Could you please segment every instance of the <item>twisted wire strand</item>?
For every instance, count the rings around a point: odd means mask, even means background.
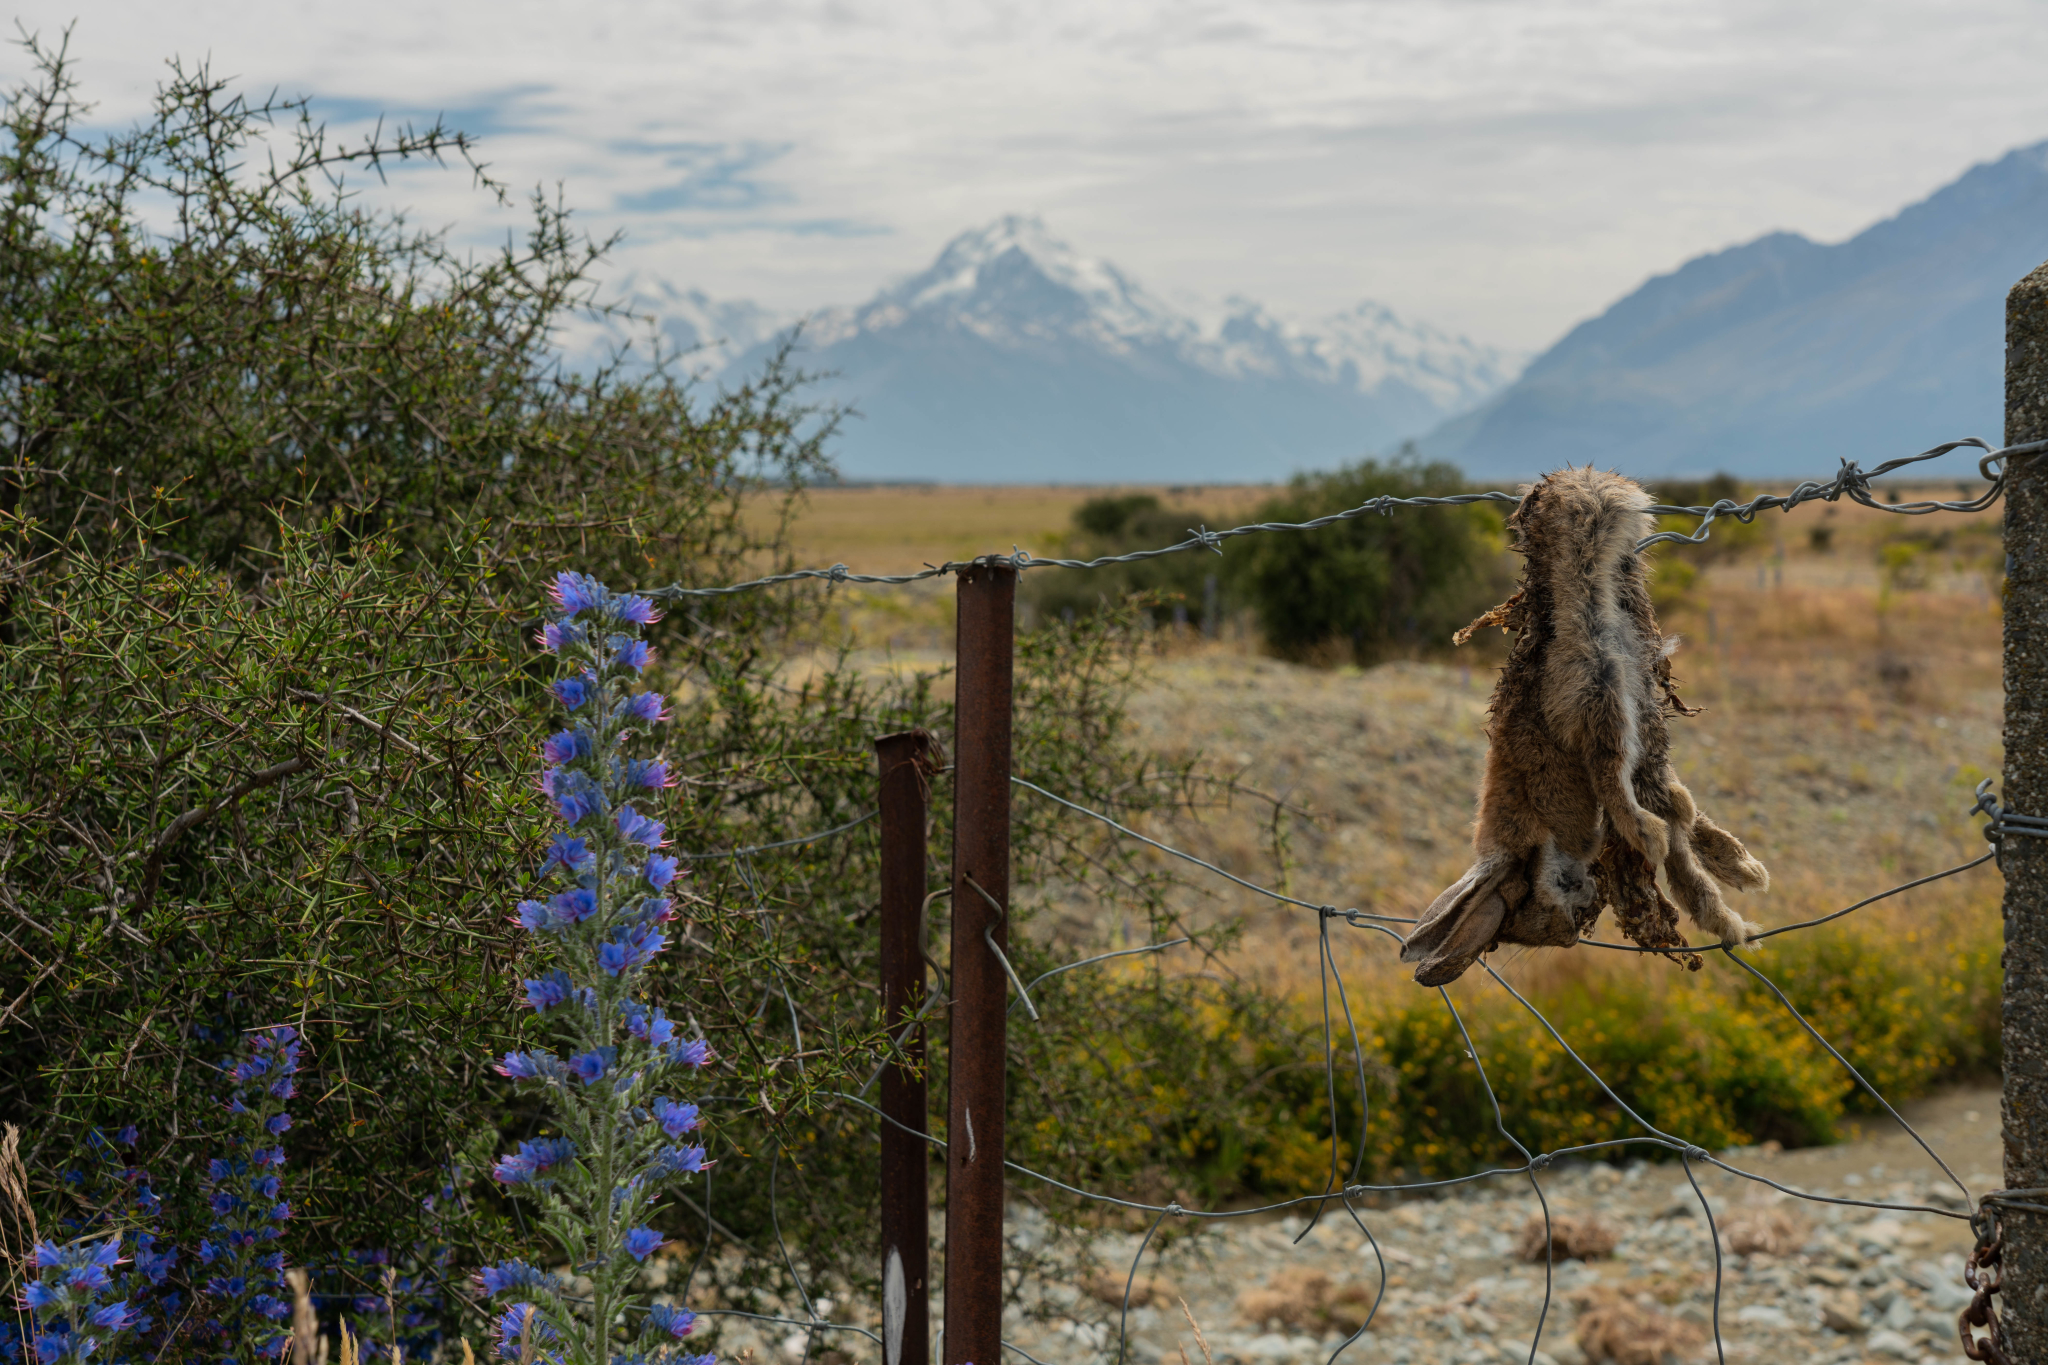
[[[1976,437],[1941,443],[1919,454],[1890,460],[1867,472],[1846,458],[1833,478],[1825,482],[1803,481],[1788,495],[1763,495],[1741,504],[1725,499],[1703,506],[1652,505],[1647,510],[1656,515],[1699,517],[1700,524],[1693,533],[1659,532],[1638,541],[1638,550],[1660,543],[1701,543],[1716,520],[1731,517],[1747,525],[1763,510],[1789,510],[1808,502],[1849,500],[1878,511],[1911,516],[1942,512],[1974,513],[1991,507],[2003,493],[2007,460],[2048,451],[2048,440],[1997,448]],[[1390,516],[1396,509],[1467,505],[1482,502],[1517,505],[1521,495],[1498,490],[1441,496],[1376,496],[1353,508],[1302,522],[1257,522],[1221,530],[1189,528],[1189,538],[1167,546],[1087,559],[1036,557],[1022,550],[933,565],[907,574],[878,575],[855,572],[842,562],[826,568],[805,568],[722,586],[694,587],[677,584],[636,590],[646,597],[675,602],[715,598],[805,581],[896,587],[981,567],[1003,567],[1020,571],[1043,568],[1090,570],[1197,550],[1221,553],[1224,540],[1255,534],[1310,531],[1372,515]],[[1880,501],[1871,493],[1870,480],[1965,447],[1986,451],[1978,466],[1989,487],[1976,499],[1891,504]]]

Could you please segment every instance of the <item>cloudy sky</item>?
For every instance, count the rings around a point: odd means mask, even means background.
[[[1625,0],[1174,0],[1170,3],[811,3],[800,0],[589,0],[573,5],[511,0],[28,0],[17,21],[50,36],[75,19],[72,49],[102,121],[125,121],[143,108],[169,56],[205,61],[256,91],[306,95],[338,127],[374,116],[447,117],[481,136],[496,173],[518,186],[559,183],[593,231],[625,230],[617,266],[792,311],[866,298],[881,282],[924,265],[951,234],[1006,212],[1039,212],[1056,233],[1182,303],[1246,294],[1287,315],[1308,317],[1369,298],[1486,341],[1534,347],[1684,258],[1783,227],[1829,241],[1848,235],[2009,147],[2048,138],[2048,0],[1720,0],[1702,4]],[[455,173],[396,176],[389,194],[426,221],[481,239],[508,226]]]

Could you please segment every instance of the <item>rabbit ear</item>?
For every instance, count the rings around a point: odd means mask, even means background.
[[[1508,910],[1500,886],[1514,868],[1512,860],[1484,858],[1433,902],[1415,931],[1404,941],[1400,960],[1419,963],[1413,979],[1423,986],[1440,986],[1456,979],[1494,942]]]

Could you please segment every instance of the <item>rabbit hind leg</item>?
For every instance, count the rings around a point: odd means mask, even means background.
[[[1706,874],[1695,856],[1688,831],[1678,826],[1663,866],[1673,897],[1697,926],[1716,937],[1725,945],[1739,945],[1754,939],[1760,932],[1759,926],[1745,920],[1724,902],[1716,885]]]
[[[1742,891],[1765,891],[1770,883],[1768,870],[1733,835],[1717,826],[1702,813],[1691,824],[1690,839],[1694,851],[1706,871],[1725,886]]]

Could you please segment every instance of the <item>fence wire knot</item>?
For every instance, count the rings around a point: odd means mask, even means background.
[[[1988,778],[1979,783],[1975,791],[1976,800],[1970,810],[1969,815],[1984,814],[1990,818],[1983,828],[1983,835],[1999,855],[2002,864],[2003,841],[2008,835],[2048,840],[2048,818],[2017,814],[2003,807],[1995,794],[1990,791],[1993,779]]]
[[[1862,471],[1855,461],[1843,457],[1835,483],[1835,491],[1825,499],[1831,502],[1836,501],[1845,492],[1855,499],[1870,496],[1869,476]]]
[[[1540,1172],[1551,1166],[1555,1159],[1554,1154],[1547,1152],[1540,1152],[1530,1157],[1528,1161],[1528,1169],[1533,1172]]]
[[[1220,556],[1223,552],[1222,544],[1223,538],[1219,533],[1210,531],[1203,522],[1195,528],[1188,528],[1189,535],[1201,546]]]
[[[1970,1222],[1978,1240],[1965,1265],[1964,1275],[1967,1285],[1976,1292],[1971,1302],[1959,1314],[1958,1329],[1963,1351],[1969,1359],[1999,1365],[2012,1365],[2012,1359],[2005,1348],[2007,1343],[1992,1300],[2002,1286],[2002,1225],[1994,1207],[1981,1206]],[[1989,1334],[1979,1339],[1972,1330],[1976,1327],[1985,1327]]]
[[[842,562],[833,564],[827,571],[826,575],[831,582],[838,583],[845,583],[851,571],[847,565]]]
[[[1165,1207],[1165,1212],[1178,1218],[1185,1217],[1185,1211],[1183,1207],[1176,1202],[1169,1201]]]

